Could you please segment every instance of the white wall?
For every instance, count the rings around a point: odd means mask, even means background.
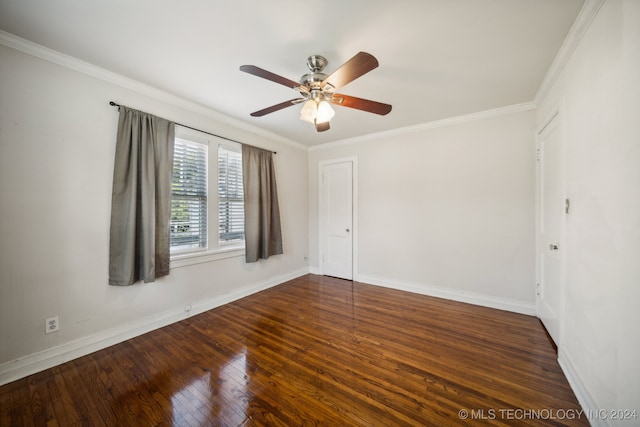
[[[541,123],[555,105],[563,105],[567,197],[571,199],[571,213],[566,218],[566,280],[564,340],[559,356],[578,391],[584,407],[602,409],[640,409],[640,311],[638,307],[640,299],[640,4],[637,0],[606,0],[554,86],[540,104],[537,121]]]
[[[271,140],[194,112],[0,45],[0,378],[5,380],[13,375],[1,376],[17,364],[21,366],[112,335],[124,336],[135,325],[140,330],[187,315],[184,308],[187,303],[201,308],[306,272],[307,230],[307,150]],[[140,283],[129,287],[108,286],[108,257],[111,192],[116,129],[118,117],[117,109],[107,104],[111,100],[183,123],[278,152],[276,159],[285,254],[249,266],[238,256],[212,262],[176,268],[166,277],[149,284]],[[44,318],[60,316],[61,331],[44,335]]]
[[[534,209],[535,198],[534,127],[535,112],[525,111],[480,118],[436,128],[426,129],[310,151],[309,162],[310,267],[318,269],[319,265],[318,242],[318,166],[321,160],[358,156],[358,268],[356,280],[461,299],[467,296],[495,301],[508,300],[516,308],[532,309],[534,302],[534,246],[535,242]]]
[[[0,46],[0,374],[23,361],[108,333],[184,315],[184,305],[200,303],[202,307],[305,271],[304,255],[308,255],[312,269],[318,269],[318,165],[321,160],[357,155],[359,164],[359,254],[357,278],[434,294],[503,300],[526,307],[534,304],[534,131],[555,105],[563,104],[567,189],[573,208],[567,219],[567,243],[565,331],[559,357],[585,409],[640,409],[640,309],[640,102],[640,3],[636,0],[607,0],[556,82],[540,102],[538,112],[520,112],[402,134],[307,152],[229,125],[207,116]],[[153,283],[120,288],[107,286],[109,215],[117,111],[106,103],[111,100],[279,152],[276,156],[286,254],[255,265],[246,265],[238,257],[173,269],[172,274]],[[59,314],[62,331],[44,336],[44,318]]]

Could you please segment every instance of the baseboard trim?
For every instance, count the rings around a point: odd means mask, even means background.
[[[391,279],[364,275],[359,275],[356,281],[368,284],[381,286],[404,291],[467,303],[492,308],[534,316],[536,315],[536,310],[535,303],[513,299],[456,290],[452,290],[420,283],[412,283],[399,281]]]
[[[607,416],[609,411],[604,412],[596,403],[591,394],[585,386],[567,353],[561,348],[559,348],[558,355],[558,362],[584,413],[592,427],[611,427],[612,425]],[[606,416],[600,416],[604,414]]]
[[[107,330],[7,362],[0,365],[0,385],[3,385],[83,356],[182,320],[239,299],[278,285],[309,273],[309,268],[305,267],[294,271],[245,286],[237,290],[208,299],[193,303],[192,308],[188,313],[183,306],[162,312],[123,326]]]
[[[317,275],[321,275],[321,273],[319,267],[311,266],[309,268],[309,273],[312,274]]]

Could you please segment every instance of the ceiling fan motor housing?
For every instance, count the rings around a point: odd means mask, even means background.
[[[319,89],[322,82],[327,76],[326,74],[322,73],[309,73],[302,76],[300,80],[300,84],[309,86],[309,88],[314,89]]]
[[[326,66],[329,62],[323,56],[317,55],[313,55],[307,58],[307,66],[311,72],[302,76],[300,80],[300,83],[309,87],[312,93],[315,91],[319,91],[321,83],[329,76],[321,72]]]

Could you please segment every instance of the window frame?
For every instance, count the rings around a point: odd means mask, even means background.
[[[195,143],[203,144],[208,146],[207,155],[207,244],[205,248],[194,248],[170,253],[171,269],[189,265],[245,255],[245,239],[226,242],[219,241],[218,190],[218,157],[219,147],[223,147],[227,150],[241,152],[241,144],[186,128],[176,126],[174,137]]]
[[[240,144],[226,144],[218,144],[218,161],[217,165],[219,166],[219,161],[222,150],[236,154],[234,162],[227,162],[227,170],[234,170],[234,164],[239,167],[233,175],[227,175],[226,179],[230,181],[227,188],[231,187],[231,191],[226,191],[227,197],[223,199],[217,186],[217,198],[218,208],[216,213],[218,230],[217,236],[219,246],[232,246],[240,244],[244,244],[245,239],[244,228],[244,198],[242,180],[243,180],[242,171],[242,150]],[[223,239],[220,230],[222,228],[221,213],[221,200],[225,200],[232,205],[235,203],[242,208],[241,222],[234,215],[230,215],[227,226],[233,230],[228,233],[233,234],[234,225],[241,224],[242,230],[242,238],[235,238]],[[220,180],[220,169],[218,168],[217,173],[219,186]],[[231,205],[230,212],[235,211]],[[234,175],[239,177],[234,180]],[[234,163],[237,158],[238,164]],[[232,197],[233,194],[240,196]]]

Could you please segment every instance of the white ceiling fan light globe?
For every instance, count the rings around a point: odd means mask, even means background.
[[[318,107],[317,103],[313,100],[309,100],[305,102],[301,111],[300,119],[308,122],[313,124],[315,120],[318,113]]]
[[[335,114],[334,110],[332,108],[328,102],[323,100],[318,104],[316,122],[319,123],[325,123],[330,121]]]

